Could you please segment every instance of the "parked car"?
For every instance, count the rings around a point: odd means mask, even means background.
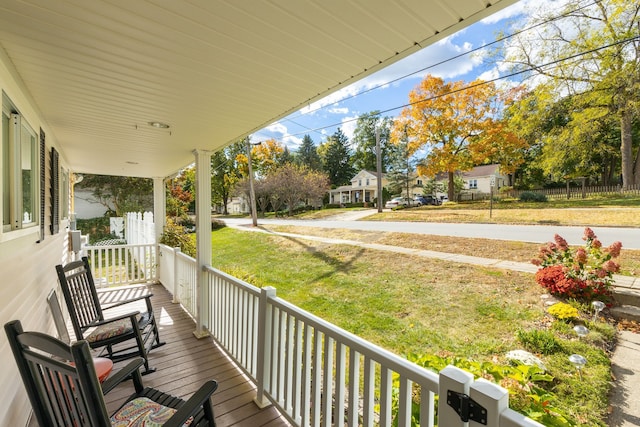
[[[434,205],[436,206],[441,204],[441,201],[436,197],[432,195],[424,195],[422,196],[415,196],[414,200],[418,206],[429,205]]]
[[[410,198],[399,197],[395,197],[385,203],[385,208],[392,209],[396,208],[400,206],[404,207],[408,207],[417,205],[417,204],[414,200]]]

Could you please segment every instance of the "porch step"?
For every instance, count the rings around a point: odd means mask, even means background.
[[[633,306],[640,307],[640,292],[624,289],[616,289],[614,293],[613,297],[617,304],[622,305],[629,305]]]
[[[609,311],[612,317],[618,320],[629,320],[633,321],[640,322],[640,307],[632,305],[619,305],[621,306],[612,307]]]

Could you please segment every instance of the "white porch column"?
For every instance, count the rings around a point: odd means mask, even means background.
[[[159,243],[164,227],[166,224],[166,199],[165,182],[164,178],[157,178],[153,178],[154,217],[155,231],[155,239],[156,243]]]
[[[204,270],[204,266],[211,264],[212,249],[211,244],[211,168],[210,164],[212,152],[203,150],[194,150],[196,169],[196,242],[197,282],[197,300],[196,329],[193,334],[198,338],[202,338],[209,335],[205,325],[208,309],[207,275]]]

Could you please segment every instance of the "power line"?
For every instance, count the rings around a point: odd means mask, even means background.
[[[636,36],[616,42],[610,44],[585,51],[563,58],[557,59],[541,65],[533,66],[527,69],[521,70],[492,79],[471,84],[443,94],[436,95],[398,106],[383,110],[378,113],[380,115],[408,107],[423,102],[434,100],[445,96],[506,79],[540,69],[546,68],[573,59],[608,48],[621,44],[640,40],[640,36]],[[321,130],[339,126],[345,123],[349,123],[358,120],[361,116],[355,118],[324,126],[312,129],[310,131],[318,132]],[[290,134],[284,136],[293,137],[305,134],[306,132]]]
[[[335,102],[312,109],[307,110],[304,114],[301,113],[290,118],[282,119],[285,121],[290,121],[295,124],[300,125],[292,120],[298,117],[336,105],[341,102],[355,98],[418,74],[482,50],[521,34],[536,28],[567,17],[572,14],[592,6],[601,2],[596,0],[592,2],[551,18],[505,36],[499,38],[492,42],[484,44],[478,47],[443,60],[423,68],[371,87],[355,94],[347,96]]]

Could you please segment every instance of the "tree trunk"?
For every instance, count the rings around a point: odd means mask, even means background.
[[[640,179],[640,168],[638,165],[639,158],[636,158],[635,165],[632,153],[632,121],[630,108],[623,108],[620,110],[621,124],[621,152],[622,174],[622,186],[624,190],[633,184],[639,184],[638,180]],[[634,171],[634,165],[635,167],[635,174]]]
[[[454,196],[454,172],[448,172],[448,197],[449,201],[455,201]]]

